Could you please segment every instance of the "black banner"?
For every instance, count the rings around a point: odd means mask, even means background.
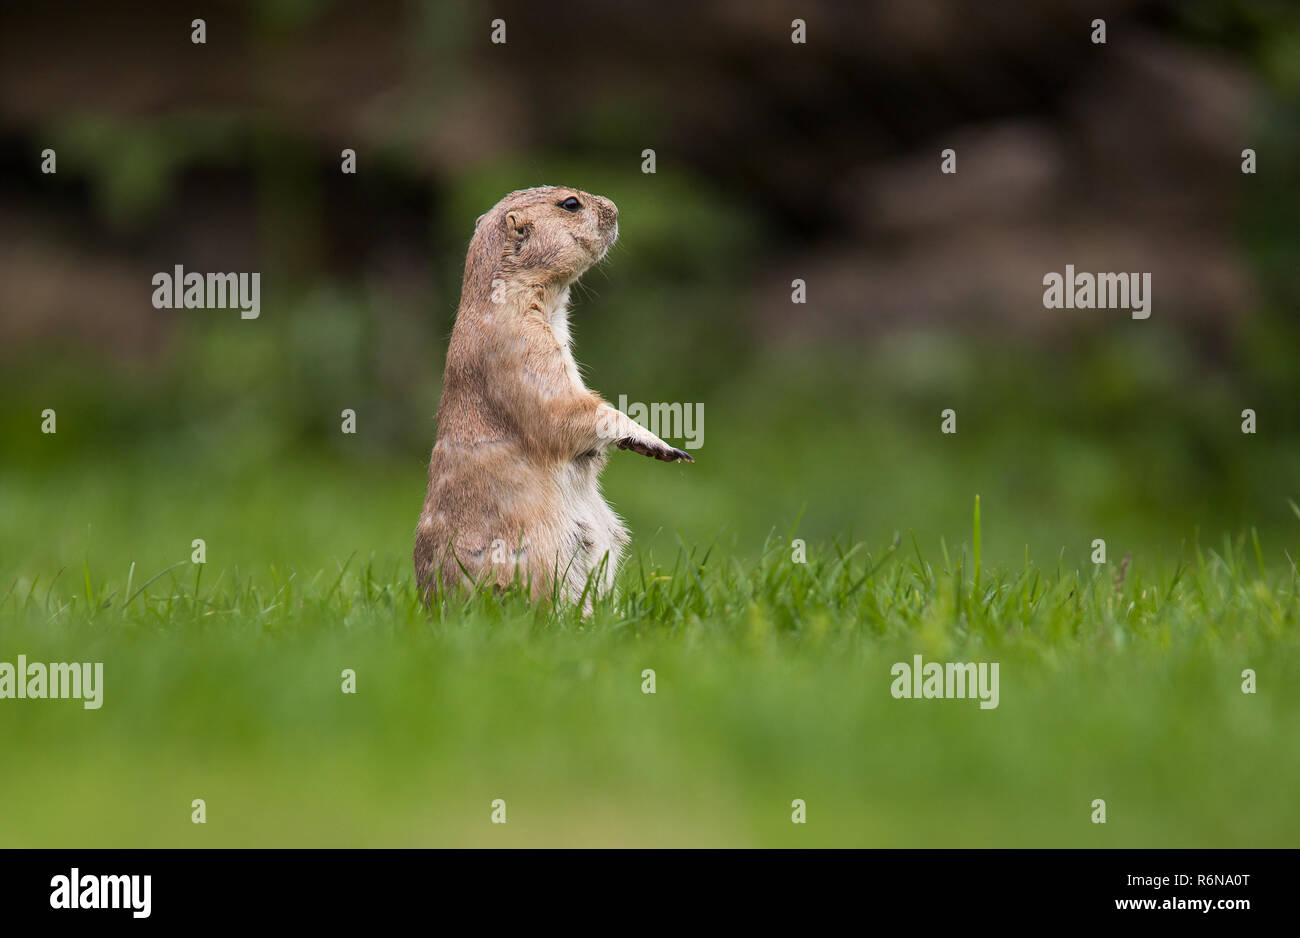
[[[509,919],[536,926],[558,915],[578,920],[669,925],[690,919],[807,923],[848,916],[850,920],[952,922],[993,924],[1130,919],[1148,926],[1206,923],[1229,929],[1256,915],[1278,916],[1288,905],[1283,895],[1297,860],[1292,851],[1164,850],[597,851],[293,850],[14,850],[1,853],[0,904],[7,924],[108,924],[140,926],[279,924],[336,926],[402,917],[453,916],[496,928]]]

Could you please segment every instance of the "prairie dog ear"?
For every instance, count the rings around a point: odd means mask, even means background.
[[[507,213],[505,218],[507,234],[512,237],[518,238],[522,238],[528,235],[531,223],[520,210],[512,210]]]

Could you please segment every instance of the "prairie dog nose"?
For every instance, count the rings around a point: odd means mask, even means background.
[[[599,200],[597,204],[601,223],[605,225],[609,225],[618,221],[618,209],[615,203],[608,199],[603,197],[598,197]]]

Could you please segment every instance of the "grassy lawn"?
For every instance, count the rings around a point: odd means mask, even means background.
[[[978,526],[950,539],[885,538],[872,543],[810,542],[806,564],[793,563],[789,534],[775,534],[752,550],[723,538],[708,545],[664,535],[640,538],[616,597],[587,618],[482,596],[426,613],[416,601],[405,555],[359,552],[323,560],[331,550],[413,521],[418,489],[355,506],[325,503],[343,487],[305,469],[276,483],[297,488],[293,500],[216,490],[206,505],[175,478],[156,478],[139,505],[112,496],[143,488],[101,479],[102,491],[58,500],[70,479],[25,477],[3,502],[17,524],[4,539],[6,580],[0,587],[0,661],[103,661],[104,706],[90,711],[74,700],[0,702],[0,845],[17,846],[829,845],[834,846],[1294,846],[1300,836],[1294,793],[1300,789],[1299,577],[1278,548],[1245,536],[1156,561],[1035,558],[989,562]],[[982,710],[977,700],[895,700],[890,667],[918,653],[927,661],[999,662],[999,706]],[[21,564],[13,560],[37,515],[67,534]],[[207,519],[208,563],[191,564],[185,514]],[[386,469],[374,468],[358,491],[383,492]],[[505,799],[507,824],[491,824],[492,801]],[[792,800],[805,800],[807,824],[791,824]],[[1095,798],[1106,800],[1107,824],[1090,823]],[[1244,668],[1257,672],[1258,694],[1242,693]],[[191,823],[193,799],[206,801],[207,824]],[[343,669],[356,671],[356,694],[341,692]],[[230,559],[227,539],[240,538],[242,563]],[[642,693],[644,670],[655,671],[655,694]],[[315,558],[289,567],[266,558]]]
[[[13,385],[0,425],[0,661],[103,661],[104,706],[89,711],[73,700],[0,700],[0,845],[430,845],[1293,846],[1300,841],[1300,631],[1300,520],[1287,500],[1300,467],[1300,446],[1285,434],[1242,435],[1238,392],[1102,357],[1096,371],[990,365],[972,387],[933,343],[869,362],[765,365],[709,392],[704,445],[690,467],[615,454],[604,476],[605,490],[634,533],[618,596],[587,619],[485,597],[426,613],[413,596],[409,551],[423,492],[434,392],[410,403],[407,437],[379,438],[380,406],[362,407],[359,436],[340,436],[331,403],[308,429],[268,410],[282,395],[206,384],[152,385],[58,373]],[[998,662],[1000,702],[893,698],[894,663]],[[1258,395],[1271,427],[1290,425],[1281,399]],[[58,435],[37,432],[42,407],[58,407]],[[939,411],[959,410],[959,433],[939,433]],[[206,801],[207,824],[191,824],[192,801]],[[807,563],[794,563],[792,538],[807,539]],[[206,564],[191,564],[193,539],[206,541]],[[790,823],[794,799],[806,802],[807,824]],[[1092,563],[1094,539],[1107,540],[1107,563]],[[506,801],[507,824],[490,823],[496,798]],[[1092,824],[1093,800],[1106,800],[1107,823]],[[1258,693],[1241,692],[1245,668],[1255,670]],[[344,669],[356,672],[356,694],[341,693]],[[641,692],[645,670],[655,671],[655,694]],[[978,547],[972,508],[981,495]]]

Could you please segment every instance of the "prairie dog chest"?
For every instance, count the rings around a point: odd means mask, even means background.
[[[568,305],[570,292],[567,286],[557,297],[547,314],[547,323],[559,347],[559,353],[565,372],[573,386],[580,389],[584,388],[579,371],[571,350],[571,337],[568,318],[569,314]]]

